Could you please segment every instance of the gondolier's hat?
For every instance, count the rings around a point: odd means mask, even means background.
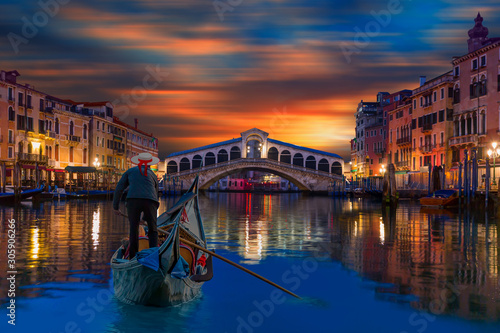
[[[147,174],[147,166],[155,165],[159,162],[159,158],[153,156],[149,153],[141,153],[131,158],[131,162],[138,165],[140,170],[142,170],[140,167],[144,165],[146,168],[144,172],[145,177]]]

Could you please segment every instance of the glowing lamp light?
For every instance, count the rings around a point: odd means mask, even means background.
[[[493,142],[492,145],[492,146],[494,150],[497,146],[497,142]]]
[[[491,149],[487,151],[488,156],[491,157],[493,153],[493,152]]]
[[[34,149],[39,149],[40,145],[40,143],[38,142],[31,142],[32,145]]]

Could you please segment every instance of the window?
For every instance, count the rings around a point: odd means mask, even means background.
[[[87,124],[84,124],[83,131],[83,139],[87,139]]]
[[[33,118],[31,117],[27,117],[27,130],[33,132],[34,132],[34,127]]]
[[[437,93],[435,90],[433,93],[433,101],[436,102],[437,100]]]
[[[416,140],[417,139],[413,138],[413,149],[416,149]]]
[[[459,66],[455,66],[454,69],[454,76],[459,76],[460,74],[460,68]]]
[[[420,168],[423,166],[422,161],[422,156],[420,156],[420,162],[419,160],[420,164]]]
[[[477,70],[478,68],[478,59],[475,59],[473,60],[471,66],[472,64],[472,70]]]
[[[445,90],[446,89],[442,88],[440,90],[440,98],[441,100],[444,99]]]
[[[103,121],[102,126],[101,128],[103,133],[105,130],[105,125]]]
[[[13,147],[11,146],[9,147],[8,148],[8,158],[13,158]]]
[[[445,116],[444,110],[440,110],[439,113],[439,122],[443,122],[445,119],[444,115]]]
[[[102,155],[102,163],[100,164],[104,165],[105,163],[105,155]]]
[[[73,159],[74,147],[70,147],[69,150],[69,162],[73,162]]]
[[[104,144],[105,140],[103,137],[101,143],[102,141],[102,147],[104,147]]]
[[[416,109],[417,105],[417,102],[415,98],[413,101],[413,109]]]
[[[423,97],[420,97],[420,107],[424,106],[423,105]]]
[[[17,129],[20,130],[25,130],[25,125],[26,127],[25,121],[25,117],[21,115],[17,115]]]
[[[100,129],[100,123],[98,120],[96,124],[97,126],[97,131],[101,130]]]
[[[14,99],[13,91],[12,87],[9,87],[8,90],[8,97],[9,101],[13,101]]]
[[[444,155],[442,154],[440,155],[441,163],[439,164],[444,165]]]
[[[480,57],[480,65],[481,67],[485,67],[486,65],[486,55],[484,55]]]
[[[97,137],[96,144],[97,147],[99,147],[99,143],[100,141],[99,137]]]
[[[13,130],[10,130],[9,128],[8,133],[8,142],[9,144],[13,144],[14,143],[14,139]]]
[[[440,135],[440,141],[441,145],[444,145],[444,132],[441,132]]]
[[[27,95],[27,108],[32,109],[32,97],[31,95]]]
[[[9,121],[15,121],[15,112],[12,107],[9,107]],[[500,74],[499,77],[500,79]]]
[[[59,145],[55,145],[55,160],[58,161],[59,161]]]
[[[436,140],[436,134],[433,134],[433,144],[435,147],[437,143]]]
[[[23,101],[24,101],[23,93],[19,92],[18,95],[18,104],[20,107],[24,105]]]
[[[40,133],[45,133],[45,122],[43,120],[39,120],[38,131]]]
[[[58,134],[59,134],[59,120],[60,119],[56,118],[55,123],[55,133]]]

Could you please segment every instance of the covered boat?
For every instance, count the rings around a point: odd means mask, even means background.
[[[206,249],[206,242],[198,201],[198,176],[189,189],[179,200],[175,205],[158,217],[157,222],[161,246],[154,248],[147,248],[142,250],[141,242],[147,242],[147,240],[139,240],[139,251],[136,256],[130,260],[122,258],[127,251],[123,246],[116,251],[111,260],[115,296],[124,303],[160,306],[170,306],[188,301],[199,295],[203,283],[211,279],[212,275],[212,257],[202,251],[182,243],[184,239]]]
[[[38,188],[32,189],[22,191],[16,198],[15,193],[13,192],[0,193],[0,204],[12,204],[21,201],[26,200],[32,197],[39,195],[43,191],[44,187],[44,185],[42,185]]]
[[[450,207],[454,206],[458,204],[458,191],[450,189],[448,190],[440,190],[436,191],[430,195],[420,199],[421,206],[434,207]]]

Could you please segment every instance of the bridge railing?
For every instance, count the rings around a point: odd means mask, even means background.
[[[182,171],[174,173],[170,173],[167,175],[174,176],[184,176],[203,171],[207,171],[222,167],[246,162],[264,164],[268,165],[269,164],[277,166],[286,167],[294,170],[301,171],[326,177],[337,177],[341,180],[342,175],[335,174],[323,171],[307,168],[308,167],[299,166],[266,158],[241,158],[213,164],[209,165]]]

